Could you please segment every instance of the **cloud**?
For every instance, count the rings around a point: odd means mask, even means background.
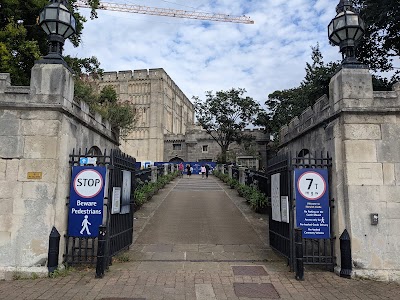
[[[226,90],[235,87],[245,88],[249,95],[263,104],[272,91],[296,87],[303,80],[305,73],[305,63],[311,61],[311,46],[318,44],[326,62],[340,59],[339,49],[329,45],[327,34],[327,25],[335,15],[336,1],[328,0],[245,0],[234,1],[228,0],[214,1],[210,0],[142,1],[113,1],[108,2],[145,5],[177,9],[205,11],[235,15],[249,15],[256,23],[251,25],[172,18],[98,10],[98,19],[88,21],[85,26],[80,47],[74,48],[67,42],[64,53],[81,57],[97,56],[104,71],[112,71],[157,68],[164,68],[189,99],[193,96],[204,97],[206,91]],[[89,17],[89,10],[81,9],[81,13]]]

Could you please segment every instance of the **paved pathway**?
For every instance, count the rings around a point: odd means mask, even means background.
[[[118,299],[132,300],[169,299],[185,300],[256,299],[400,299],[400,285],[396,283],[387,283],[362,280],[349,280],[341,278],[330,272],[306,270],[305,281],[299,282],[294,279],[294,274],[289,272],[285,262],[275,255],[267,246],[268,236],[267,223],[263,216],[252,213],[248,206],[235,192],[211,177],[206,180],[193,175],[192,178],[177,179],[145,205],[135,214],[134,245],[116,261],[102,279],[94,279],[94,270],[84,270],[53,279],[17,280],[0,282],[0,299],[101,299],[105,300]]]

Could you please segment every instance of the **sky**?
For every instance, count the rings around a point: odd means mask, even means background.
[[[239,16],[246,15],[253,20],[255,24],[244,24],[225,22],[214,22],[99,10],[97,19],[89,20],[90,9],[80,8],[79,12],[89,19],[84,25],[81,45],[75,49],[67,40],[63,54],[79,57],[96,56],[105,71],[163,68],[190,100],[194,95],[205,100],[205,92],[227,90],[234,88],[245,88],[248,95],[263,105],[269,94],[275,91],[297,87],[304,78],[306,62],[311,62],[311,47],[319,44],[325,62],[341,60],[340,48],[329,45],[327,34],[327,26],[336,13],[335,8],[340,0],[172,0],[168,1],[156,0],[108,0],[103,2],[133,4],[184,10],[226,14]]]

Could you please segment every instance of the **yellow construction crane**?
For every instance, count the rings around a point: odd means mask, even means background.
[[[225,14],[217,14],[193,11],[179,10],[164,8],[151,7],[139,5],[119,4],[114,3],[100,2],[99,9],[105,10],[125,12],[143,14],[163,16],[172,17],[194,19],[214,21],[225,22],[239,23],[248,24],[254,24],[253,20],[246,16],[233,16]],[[78,1],[74,4],[78,7],[87,8],[91,7],[84,1]]]

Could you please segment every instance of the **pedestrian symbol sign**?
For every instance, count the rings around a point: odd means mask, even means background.
[[[84,219],[82,222],[82,229],[80,230],[80,234],[82,234],[86,231],[87,234],[90,235],[92,234],[90,233],[88,225],[92,225],[91,224],[88,219],[88,215],[86,215],[85,214]]]
[[[68,235],[74,237],[97,237],[98,235],[99,226],[102,225],[103,217],[103,207],[106,172],[106,167],[80,166],[74,166],[72,169],[72,175],[70,193],[68,229]]]

